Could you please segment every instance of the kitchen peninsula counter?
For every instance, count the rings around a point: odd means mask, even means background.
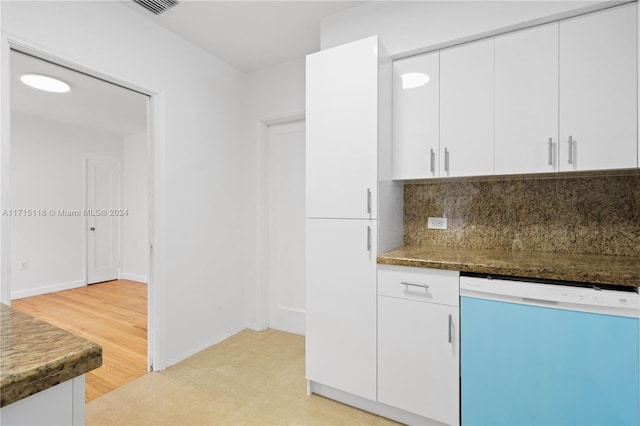
[[[99,345],[18,311],[4,304],[0,304],[0,407],[4,407],[22,399],[84,374],[102,365],[102,349]]]
[[[599,284],[613,284],[629,286],[640,286],[640,258],[628,256],[593,255],[540,252],[532,252],[444,247],[404,245],[377,256],[377,263],[384,264],[451,270],[484,274],[569,281]]]

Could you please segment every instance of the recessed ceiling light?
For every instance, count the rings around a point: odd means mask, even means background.
[[[61,93],[68,92],[70,88],[69,84],[59,79],[44,75],[38,74],[25,74],[20,77],[20,79],[23,83],[31,87],[41,90],[51,92]]]

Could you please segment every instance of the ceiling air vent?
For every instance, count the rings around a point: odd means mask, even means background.
[[[179,4],[179,0],[132,0],[155,15],[159,15]]]

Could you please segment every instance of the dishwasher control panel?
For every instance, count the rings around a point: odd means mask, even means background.
[[[572,310],[589,311],[608,314],[636,317],[640,317],[640,297],[636,291],[624,291],[553,284],[553,283],[530,282],[517,280],[496,279],[460,276],[460,295],[474,297],[532,305],[537,305]]]

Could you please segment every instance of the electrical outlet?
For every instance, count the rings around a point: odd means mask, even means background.
[[[433,229],[446,230],[447,228],[447,218],[445,217],[428,217],[428,229]]]
[[[21,262],[20,260],[19,266],[20,270],[27,270],[28,268],[28,261],[26,260],[22,260]]]

